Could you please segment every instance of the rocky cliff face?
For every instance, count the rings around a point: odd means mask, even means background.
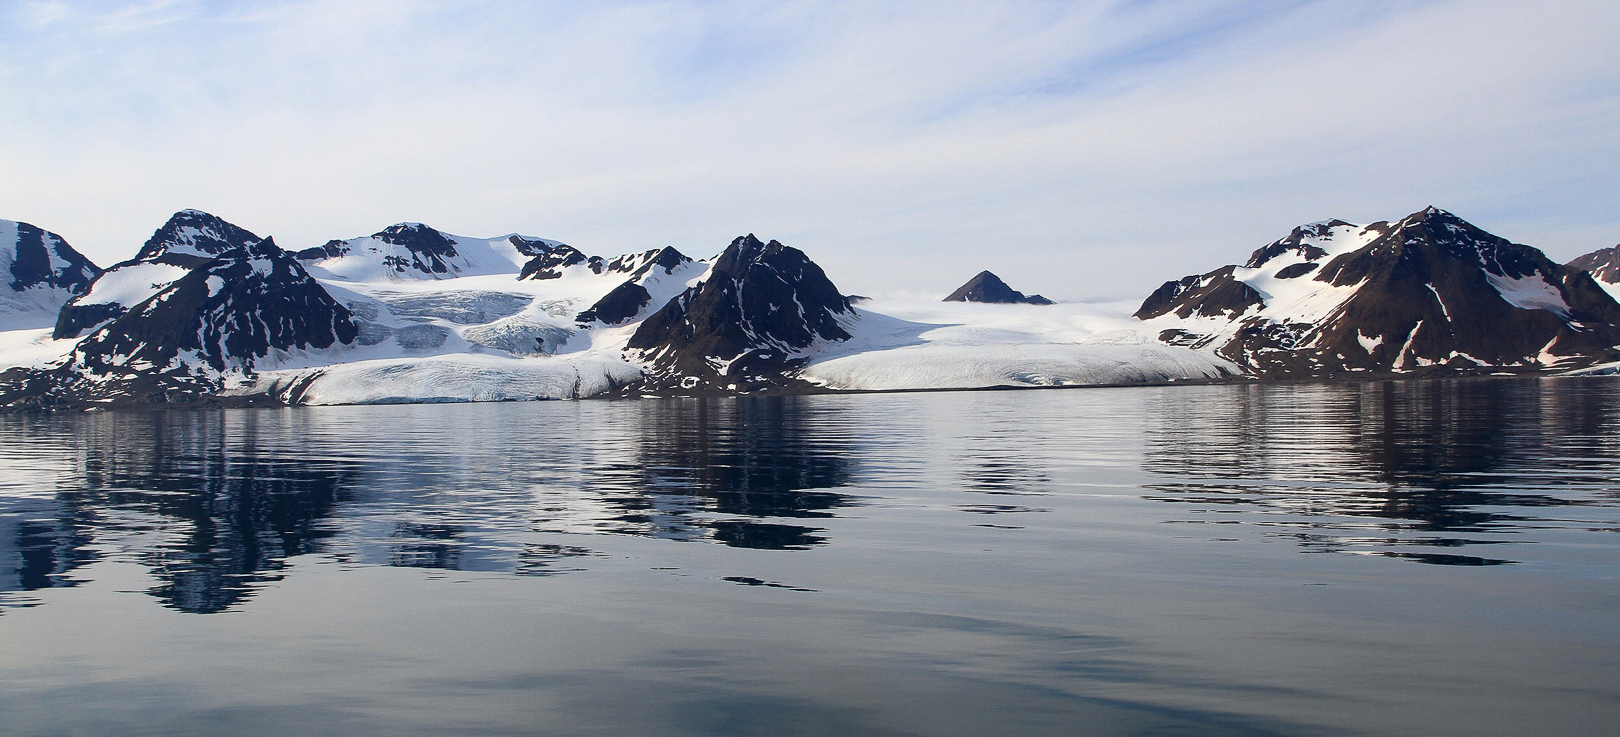
[[[1403,372],[1444,369],[1572,367],[1620,358],[1620,307],[1584,271],[1556,264],[1536,249],[1498,238],[1445,211],[1429,208],[1395,222],[1358,226],[1335,220],[1299,227],[1286,237],[1256,251],[1244,266],[1229,266],[1164,284],[1145,301],[1135,316],[1161,328],[1160,339],[1177,345],[1213,346],[1217,353],[1263,376],[1319,376],[1358,372]]]
[[[683,292],[642,322],[628,343],[628,350],[645,364],[648,389],[755,391],[784,385],[791,381],[783,375],[820,343],[847,341],[850,336],[839,323],[839,317],[854,316],[850,304],[819,267],[800,251],[773,241],[765,244],[751,234],[735,239],[715,262],[704,282]]]

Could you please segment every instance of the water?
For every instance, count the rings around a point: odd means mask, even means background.
[[[782,398],[361,407],[0,417],[0,733],[31,734],[880,734],[1605,734],[1620,718],[1620,383],[1614,379],[1510,380],[1186,387]]]

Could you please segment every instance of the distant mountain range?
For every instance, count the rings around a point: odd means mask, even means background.
[[[1620,245],[1559,265],[1534,248],[1497,238],[1442,210],[1428,208],[1397,221],[1358,225],[1332,220],[1302,226],[1236,264],[1164,283],[1130,316],[1020,293],[986,270],[938,303],[880,302],[846,297],[806,253],[774,241],[742,235],[709,260],[662,248],[614,257],[592,256],[559,241],[512,234],[491,238],[458,237],[415,222],[294,252],[210,214],[188,209],[172,216],[127,260],[102,271],[56,235],[31,225],[0,220],[0,268],[12,276],[0,305],[0,408],[57,408],[165,404],[308,404],[501,400],[622,396],[1113,384],[1178,381],[1612,370],[1620,354]]]

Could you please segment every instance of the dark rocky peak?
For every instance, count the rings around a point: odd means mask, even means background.
[[[448,258],[457,256],[455,242],[440,231],[420,223],[399,223],[388,227],[376,233],[372,237],[385,243],[404,247],[414,252],[425,254],[434,254]]]
[[[80,341],[62,371],[68,385],[85,379],[107,391],[140,391],[142,387],[188,385],[204,392],[218,390],[224,372],[235,370],[251,372],[256,362],[278,351],[325,348],[353,342],[358,332],[349,310],[330,296],[292,255],[267,239],[228,251],[190,272]]]
[[[259,241],[259,237],[251,232],[208,213],[188,209],[176,213],[150,237],[137,254],[133,261],[166,263],[191,268],[225,252]]]
[[[1579,256],[1568,262],[1567,266],[1590,273],[1596,280],[1609,284],[1620,284],[1620,244],[1613,247],[1601,249]]]
[[[555,247],[551,242],[541,239],[533,239],[514,234],[507,238],[508,242],[512,244],[520,254],[531,257],[540,256],[550,252]]]
[[[564,268],[584,264],[593,272],[598,274],[603,273],[605,267],[602,257],[588,256],[571,246],[559,245],[546,253],[535,257],[523,265],[518,280],[542,280],[560,278]]]
[[[372,238],[383,243],[404,248],[411,255],[392,253],[383,257],[383,264],[397,273],[416,271],[431,275],[448,274],[455,270],[449,261],[459,255],[454,241],[438,230],[419,223],[399,223],[373,234]]]
[[[606,262],[602,273],[628,273],[634,277],[644,275],[654,268],[661,268],[666,273],[693,260],[672,247],[665,247],[661,249],[653,249],[641,253],[621,255]]]
[[[73,248],[60,236],[27,223],[0,221],[0,234],[13,235],[9,242],[0,242],[0,262],[11,279],[8,284],[13,293],[40,289],[61,292],[63,300],[86,291],[102,270]]]
[[[1194,316],[1238,318],[1251,310],[1258,310],[1265,304],[1262,295],[1246,283],[1233,277],[1236,267],[1229,265],[1203,275],[1187,276],[1178,281],[1166,282],[1147,298],[1134,316],[1143,321],[1174,312],[1180,319]]]
[[[343,240],[333,239],[320,246],[305,249],[295,252],[295,257],[301,260],[317,261],[341,257],[351,252],[347,241]]]
[[[1051,305],[1052,301],[1040,295],[1026,295],[1013,289],[998,277],[989,271],[982,271],[949,295],[943,301],[1015,304]]]
[[[1358,283],[1379,272],[1388,277],[1448,278],[1450,268],[1477,269],[1492,276],[1518,280],[1541,274],[1550,275],[1556,265],[1537,249],[1513,243],[1483,230],[1449,212],[1431,206],[1398,221],[1361,249],[1338,256],[1327,263],[1315,278],[1339,286]],[[1435,272],[1435,267],[1442,267],[1440,274]]]
[[[763,243],[752,234],[735,239],[721,254],[702,283],[681,293],[642,322],[626,346],[649,364],[648,390],[760,390],[784,384],[783,371],[803,363],[803,351],[822,341],[843,341],[851,337],[837,322],[837,316],[854,314],[852,306],[818,266],[799,250],[774,241]]]

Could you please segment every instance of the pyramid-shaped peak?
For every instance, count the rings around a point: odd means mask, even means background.
[[[156,261],[191,267],[225,252],[259,241],[260,237],[245,229],[209,213],[193,209],[184,209],[173,214],[145,243],[135,257],[135,261]]]
[[[992,272],[986,270],[980,272],[948,296],[942,301],[1012,304],[1025,304],[1050,305],[1052,301],[1040,295],[1026,295],[1012,288]]]
[[[442,232],[432,227],[419,222],[401,222],[389,226],[374,234],[373,237],[385,240],[395,237],[403,236],[407,237],[425,234],[438,235],[442,236]]]
[[[1423,209],[1408,216],[1400,221],[1403,226],[1431,221],[1445,221],[1466,222],[1452,212],[1430,205]]]

